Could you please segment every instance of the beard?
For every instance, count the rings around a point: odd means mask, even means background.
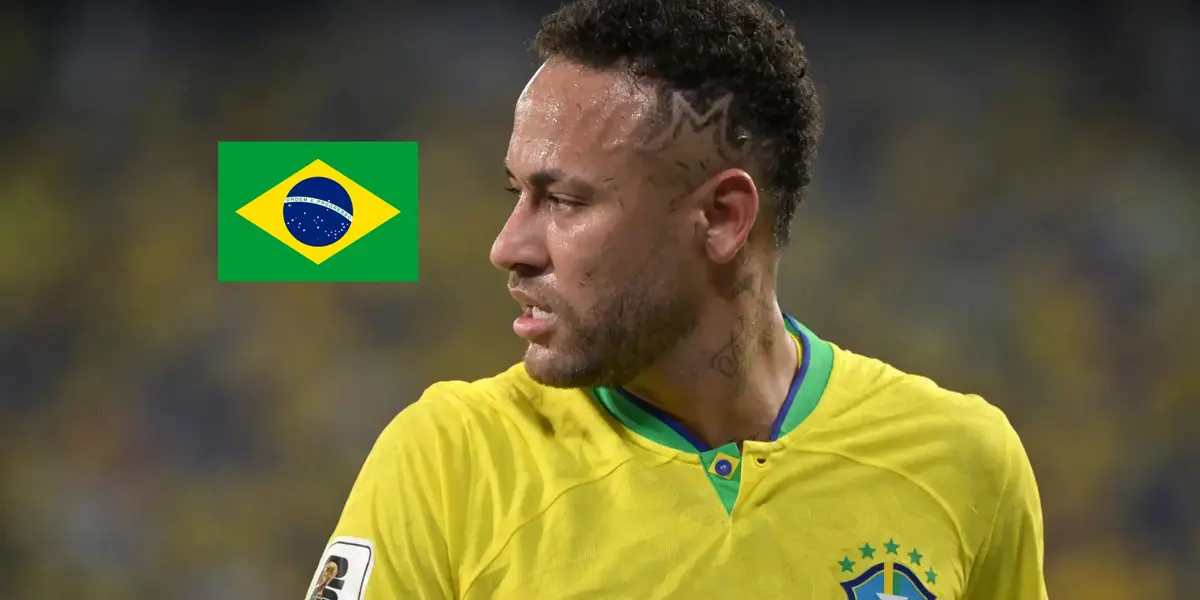
[[[624,285],[621,293],[602,296],[590,309],[582,313],[565,306],[553,306],[557,321],[556,330],[546,345],[530,344],[524,357],[525,369],[532,379],[544,385],[557,388],[612,387],[625,385],[677,347],[699,325],[699,295],[688,293],[678,285],[676,278],[643,280],[632,285]]]

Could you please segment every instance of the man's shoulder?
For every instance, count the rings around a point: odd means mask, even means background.
[[[1020,443],[1005,412],[980,394],[961,391],[946,387],[929,377],[904,371],[885,361],[836,347],[833,371],[827,388],[829,421],[833,423],[868,423],[873,434],[891,435],[908,440],[904,447],[923,446],[931,450],[939,450],[983,470],[1003,470],[1013,446]]]
[[[390,455],[427,481],[441,481],[431,488],[456,490],[458,510],[471,503],[504,504],[490,535],[501,536],[548,505],[562,490],[606,474],[605,467],[623,459],[616,434],[587,391],[576,389],[557,389],[536,383],[520,363],[495,375],[481,379],[440,381],[427,387],[419,399],[401,411],[384,432],[386,455],[380,462],[389,462]]]
[[[533,380],[520,362],[494,375],[472,380],[443,380],[428,386],[417,400],[401,412],[392,426],[408,429],[420,429],[427,435],[453,439],[469,436],[477,443],[492,439],[512,441],[514,433],[527,441],[554,438],[560,426],[568,424],[595,426],[603,423],[586,390],[550,388]]]
[[[964,391],[944,386],[928,376],[906,371],[882,360],[835,347],[834,367],[829,384],[830,392],[849,401],[849,408],[878,412],[884,415],[906,414],[910,415],[925,414],[934,417],[964,419],[983,427],[995,427],[1006,423],[1004,412],[978,393]]]
[[[980,394],[964,392],[940,384],[930,377],[907,372],[881,360],[837,348],[826,396],[822,401],[823,416],[814,425],[814,435],[798,443],[810,443],[812,450],[839,455],[863,466],[888,473],[886,481],[908,481],[907,488],[921,491],[906,500],[908,509],[917,511],[922,498],[939,506],[951,517],[966,548],[979,548],[993,527],[993,518],[1007,494],[1020,496],[1020,502],[1037,503],[1031,468],[1021,440],[1003,409]]]

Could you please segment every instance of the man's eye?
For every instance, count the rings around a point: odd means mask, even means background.
[[[520,189],[514,186],[510,186],[503,189],[512,195],[519,196],[520,194]]]
[[[547,199],[550,203],[560,208],[574,208],[580,206],[582,203],[576,200],[559,196],[549,196]]]

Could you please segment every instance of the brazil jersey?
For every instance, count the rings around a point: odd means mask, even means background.
[[[977,396],[960,394],[825,341],[788,316],[787,323],[800,351],[799,365],[770,440],[709,448],[662,412],[621,389],[553,389],[534,382],[520,364],[488,380],[436,383],[385,428],[361,469],[310,586],[309,597],[327,600],[578,599],[1017,600],[1044,600],[1042,517],[1037,487],[1022,444],[1002,412]]]

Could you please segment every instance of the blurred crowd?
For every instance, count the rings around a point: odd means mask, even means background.
[[[508,329],[513,310],[486,252],[510,209],[501,168],[513,101],[536,66],[526,44],[537,23],[534,11],[400,14],[352,3],[255,25],[97,4],[43,19],[34,11],[0,8],[0,413],[0,555],[7,598],[297,599],[307,584],[362,459],[384,424],[433,380],[486,377],[517,360],[521,346]],[[1200,588],[1200,278],[1200,131],[1192,114],[1155,101],[1198,78],[1183,72],[1176,88],[1116,77],[1063,41],[1070,33],[1017,21],[976,27],[919,18],[903,26],[865,14],[801,21],[829,118],[815,189],[798,214],[780,278],[784,308],[826,339],[962,391],[980,393],[1007,412],[1027,446],[1044,500],[1051,598],[1186,598]],[[415,139],[421,143],[421,282],[414,285],[217,284],[215,270],[215,153],[217,139]],[[1184,47],[1200,49],[1197,24],[1184,22]]]

